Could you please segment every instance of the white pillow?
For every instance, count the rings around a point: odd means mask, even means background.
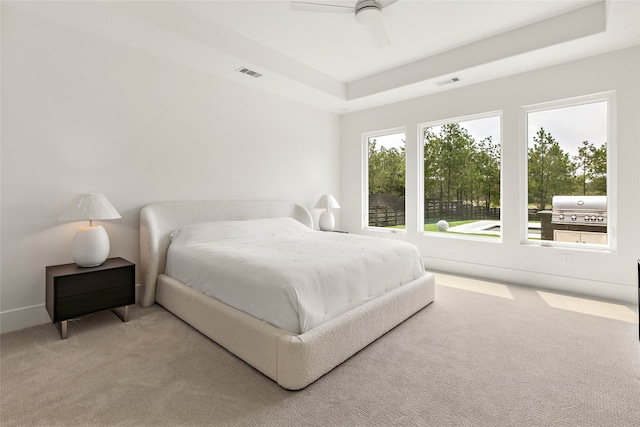
[[[288,235],[312,232],[312,230],[296,220],[288,217],[272,218],[254,220],[234,221],[225,221],[207,222],[190,225],[173,231],[169,236],[172,243],[176,242],[185,243],[202,243],[236,238],[257,237],[261,237],[273,235]]]

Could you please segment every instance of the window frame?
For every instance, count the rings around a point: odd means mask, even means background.
[[[503,109],[485,112],[426,122],[418,124],[417,128],[418,148],[417,158],[418,162],[418,194],[417,205],[418,209],[417,222],[418,236],[425,236],[451,239],[472,240],[493,243],[502,243],[504,238],[503,231],[504,231],[503,220],[504,192],[503,185],[504,181],[503,152],[503,128],[504,124],[503,115]],[[497,238],[488,236],[433,232],[424,230],[424,213],[425,207],[424,184],[424,150],[425,146],[424,135],[425,128],[440,126],[451,123],[457,123],[490,118],[495,118],[496,116],[499,120],[500,144],[500,222],[501,233]]]
[[[617,227],[617,172],[615,166],[617,158],[616,107],[616,91],[603,92],[538,103],[520,107],[520,142],[521,152],[520,179],[521,183],[520,190],[521,197],[519,205],[521,211],[520,218],[520,244],[527,246],[549,247],[590,251],[615,253],[617,246],[617,237],[615,232]],[[528,178],[528,164],[529,136],[528,132],[529,114],[533,113],[584,105],[606,101],[607,109],[606,116],[607,124],[606,138],[607,150],[607,187],[606,191],[607,203],[607,245],[597,244],[562,242],[543,240],[537,241],[528,239],[528,201],[529,197]]]
[[[364,231],[399,234],[407,234],[406,224],[407,220],[407,196],[406,194],[408,181],[407,166],[407,148],[406,144],[407,130],[406,126],[397,127],[374,131],[366,132],[362,133],[362,139],[361,143],[362,151],[362,171],[363,169],[361,210],[362,214],[361,229]],[[394,229],[382,227],[370,226],[369,221],[369,150],[368,143],[370,138],[377,137],[382,137],[402,133],[405,135],[405,229]]]

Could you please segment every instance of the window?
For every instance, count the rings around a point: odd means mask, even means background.
[[[495,239],[501,237],[501,144],[500,137],[501,118],[498,112],[484,115],[469,117],[442,122],[425,124],[420,127],[420,134],[423,144],[422,180],[423,208],[422,222],[424,231],[467,237],[483,237]]]
[[[608,231],[611,220],[611,202],[608,197],[608,166],[610,133],[608,119],[611,95],[605,96],[600,95],[552,103],[526,108],[527,154],[527,240],[549,245],[561,243],[602,246],[609,244]]]
[[[368,215],[365,222],[365,227],[373,227],[395,232],[405,229],[406,220],[405,211],[406,164],[405,159],[405,134],[404,129],[394,129],[385,131],[364,135],[365,148],[368,154],[366,167],[367,189],[362,193],[367,196],[363,204]]]

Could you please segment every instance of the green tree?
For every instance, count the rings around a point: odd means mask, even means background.
[[[424,197],[444,201],[458,201],[471,204],[499,205],[500,197],[500,145],[492,142],[490,137],[478,142],[458,123],[450,123],[442,126],[437,135],[431,127],[424,130]]]
[[[404,198],[405,194],[405,148],[386,148],[383,146],[378,147],[375,139],[370,139],[368,143],[368,168],[369,194],[393,194]]]
[[[450,123],[442,126],[438,136],[430,128],[426,129],[424,135],[424,178],[425,197],[434,197],[444,201],[451,201],[464,200],[470,196],[474,185],[471,164],[474,151],[474,140],[468,132],[457,123]]]
[[[591,181],[589,187],[590,194],[597,195],[607,195],[607,146],[605,142],[600,147],[596,149],[593,155]]]
[[[587,183],[589,180],[591,173],[591,167],[592,157],[595,150],[595,147],[587,141],[583,141],[582,146],[578,148],[578,155],[573,157],[576,166],[577,174],[577,181],[583,195],[587,195]]]
[[[474,179],[478,186],[478,192],[476,198],[476,203],[480,204],[483,200],[486,207],[496,206],[500,206],[500,174],[501,152],[500,145],[493,142],[491,137],[487,137],[476,144],[476,151],[473,163],[475,170],[475,175]]]
[[[551,205],[551,199],[553,195],[562,194],[570,194],[573,186],[574,180],[575,165],[571,161],[568,153],[564,152],[558,143],[551,134],[541,128],[533,138],[533,146],[528,151],[528,177],[529,203],[537,204],[540,210],[546,209],[547,205]]]
[[[580,194],[585,195],[590,194],[595,195],[606,194],[606,143],[600,147],[596,147],[587,141],[583,141],[582,145],[578,149],[578,155],[573,157],[576,168],[576,179],[578,183]]]
[[[424,151],[423,158],[424,170],[423,168],[424,181],[423,185],[425,198],[441,198],[443,190],[443,180],[440,168],[439,155],[439,150],[438,148],[441,144],[440,140],[437,135],[434,134],[431,128],[427,128],[424,132]]]

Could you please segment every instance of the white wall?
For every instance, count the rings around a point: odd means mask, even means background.
[[[102,222],[111,238],[111,255],[138,262],[139,208],[150,202],[168,200],[225,199],[289,199],[309,207],[317,224],[317,213],[312,208],[320,193],[332,193],[339,198],[339,117],[206,74],[197,70],[29,15],[2,4],[2,63],[1,252],[0,317],[3,332],[50,321],[45,309],[45,266],[71,262],[70,251],[71,240],[79,223],[64,223],[56,220],[69,202],[79,192],[102,192],[122,215],[122,219]]]
[[[417,244],[426,260],[427,268],[524,284],[546,287],[632,302],[637,301],[637,259],[640,254],[638,239],[640,231],[640,188],[639,184],[640,146],[640,49],[633,48],[613,53],[530,72],[364,111],[344,115],[342,119],[342,206],[341,227],[348,231],[403,239]],[[617,174],[617,251],[607,253],[526,245],[520,243],[520,231],[524,221],[522,200],[526,142],[520,141],[520,106],[604,92],[616,90],[617,161],[613,168]],[[421,123],[487,112],[503,111],[502,153],[503,177],[502,201],[503,229],[503,243],[454,239],[437,236],[419,236],[417,222],[417,174],[418,154],[417,127]],[[362,133],[403,126],[407,128],[407,232],[405,236],[362,231]],[[563,265],[562,254],[570,254],[571,265]]]

